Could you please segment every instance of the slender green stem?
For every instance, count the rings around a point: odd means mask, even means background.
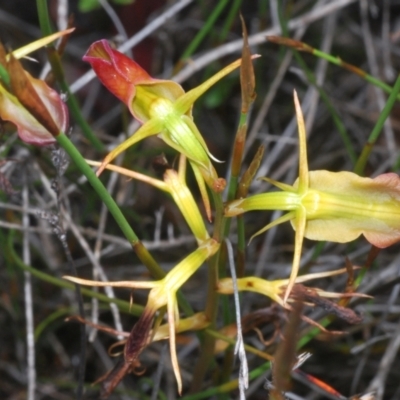
[[[126,238],[134,246],[139,240],[137,236],[127,221],[116,203],[102,183],[74,145],[64,133],[60,133],[56,138],[61,147],[65,150],[79,169],[86,177],[101,199],[105,204],[121,229]],[[156,267],[153,270],[155,278],[161,279],[165,276],[164,272]]]
[[[54,322],[60,319],[60,318],[64,318],[70,315],[75,312],[75,309],[71,307],[64,307],[60,309],[58,309],[53,312],[48,316],[41,320],[39,324],[36,326],[34,334],[35,342],[37,342],[44,331],[47,327],[48,327]]]
[[[237,17],[238,16],[240,7],[242,3],[242,0],[234,0],[230,5],[229,9],[229,13],[227,17],[225,19],[224,24],[219,35],[219,38],[220,42],[224,42],[226,39],[228,34],[231,32],[234,21]]]
[[[216,329],[216,321],[218,313],[218,303],[219,295],[215,289],[217,287],[219,271],[220,251],[219,251],[210,258],[208,265],[208,272],[207,295],[205,311],[204,312],[208,321],[210,321],[208,328],[212,329]],[[192,381],[191,390],[193,393],[200,389],[208,368],[213,357],[216,339],[213,336],[207,335],[201,343],[201,354],[195,367],[194,375],[197,378]],[[216,213],[215,218],[213,238],[220,243],[222,243],[223,237],[223,230],[225,218],[223,216],[223,204],[221,194],[212,193]]]
[[[148,269],[155,279],[162,279],[166,274],[161,268],[141,242],[134,231],[131,227],[115,201],[99,179],[74,145],[64,133],[60,133],[56,138],[61,147],[64,149],[87,179],[113,216],[126,238],[131,244],[135,252],[141,261]],[[192,315],[193,311],[190,305],[184,298],[179,291],[177,295],[179,303],[184,311],[188,315]]]
[[[49,16],[48,8],[47,4],[48,0],[37,0],[36,3],[37,10],[41,29],[44,36],[48,36],[52,34],[53,32]]]
[[[355,73],[368,82],[381,89],[386,93],[391,94],[393,89],[391,86],[386,84],[380,80],[369,74],[363,70],[348,63],[343,61],[340,57],[333,56],[313,48],[312,50],[312,54],[326,60],[331,63],[344,68],[351,72]],[[396,94],[395,98],[400,101],[400,95]]]
[[[97,151],[104,151],[105,147],[101,141],[96,136],[82,114],[76,98],[70,90],[65,78],[59,54],[53,45],[48,45],[48,51],[49,61],[51,65],[54,75],[62,91],[66,97],[69,109],[74,119],[81,129],[85,137],[94,147]],[[47,0],[37,0],[36,2],[41,29],[44,36],[47,36],[53,33],[52,31],[47,4]]]
[[[381,112],[377,121],[358,159],[355,167],[354,172],[360,175],[362,175],[368,159],[373,147],[382,131],[383,126],[389,115],[397,99],[398,94],[400,90],[400,74],[396,80],[395,84],[387,101],[384,107]]]

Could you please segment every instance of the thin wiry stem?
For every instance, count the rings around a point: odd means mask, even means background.
[[[229,239],[225,239],[227,247],[229,265],[233,283],[236,320],[237,328],[237,339],[235,347],[234,353],[239,355],[240,364],[239,375],[239,381],[240,399],[245,400],[245,390],[248,388],[249,384],[248,366],[247,361],[244,345],[241,322],[240,304],[236,273],[234,258],[233,253],[232,245]]]
[[[78,228],[73,222],[70,217],[66,215],[65,218],[66,221],[69,225],[73,234],[84,251],[86,255],[92,264],[94,270],[101,280],[106,282],[108,279],[99,261],[99,258],[95,256],[88,243],[81,233]],[[122,332],[123,330],[121,319],[118,307],[115,303],[110,303],[110,307],[113,317],[116,330]],[[105,291],[107,295],[111,300],[115,298],[114,290],[110,286],[106,286]],[[97,324],[97,318],[93,318],[93,322]],[[93,298],[92,300],[99,301]],[[120,336],[119,339],[123,339]],[[96,279],[96,276],[93,278]]]
[[[372,75],[377,78],[380,78],[379,68],[377,61],[377,57],[368,19],[368,4],[366,0],[360,0],[360,10],[361,20],[362,36],[370,70]],[[393,129],[389,118],[385,121],[384,128],[385,136],[387,143],[387,149],[392,158],[394,159],[396,155],[396,146]],[[386,100],[381,89],[374,87],[376,102],[380,113],[385,106]]]
[[[26,329],[27,360],[27,400],[35,400],[36,380],[35,353],[34,332],[33,300],[32,302],[32,285],[30,272],[24,270],[24,291],[25,307]],[[29,243],[29,232],[24,231],[23,236],[23,262],[29,265],[31,261],[31,257]],[[29,208],[29,194],[27,185],[25,184],[23,188],[22,194],[24,207]],[[24,228],[29,226],[29,214],[24,212],[22,217],[23,221],[23,226]]]
[[[93,256],[96,261],[93,265],[93,276],[96,281],[99,276],[103,280],[108,280],[104,271],[100,263],[101,252],[103,241],[103,236],[105,229],[108,213],[108,209],[103,202],[101,209],[97,231],[98,232],[95,243]],[[110,308],[113,315],[116,330],[123,332],[120,314],[118,308],[115,304],[111,304]],[[111,173],[107,186],[107,191],[112,194],[118,181],[118,173]],[[98,300],[93,298],[92,301],[92,319],[95,324],[98,320]],[[110,287],[105,289],[108,297],[115,298],[114,290]],[[94,328],[89,336],[89,340],[93,342],[96,336],[97,330]],[[122,161],[122,157],[118,157],[116,162]],[[118,340],[122,340],[122,336],[118,336]]]
[[[239,39],[220,46],[207,53],[206,54],[194,59],[190,64],[173,77],[174,81],[181,82],[185,81],[195,73],[203,69],[209,64],[230,54],[240,52],[243,46],[243,40]],[[293,19],[288,22],[288,29],[293,30],[304,26],[308,26],[311,22],[319,20],[334,12],[355,2],[357,0],[336,0],[318,8]],[[280,27],[273,27],[256,34],[249,36],[249,44],[252,46],[266,42],[265,36],[274,35],[282,33]]]
[[[378,370],[374,378],[368,387],[368,391],[376,391],[376,400],[382,400],[384,395],[385,389],[385,384],[389,373],[393,370],[392,365],[396,358],[398,351],[400,347],[400,323],[398,323],[396,329],[393,333],[392,338],[387,347],[384,355],[381,360]]]

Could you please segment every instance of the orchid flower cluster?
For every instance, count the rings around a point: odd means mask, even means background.
[[[191,166],[201,193],[208,221],[212,221],[212,211],[207,189],[221,198],[226,181],[218,176],[212,162],[216,160],[211,154],[193,119],[192,108],[195,101],[215,83],[241,65],[241,60],[235,61],[196,88],[186,92],[175,81],[154,79],[131,59],[111,47],[107,41],[101,40],[91,45],[83,60],[89,62],[102,83],[127,106],[132,116],[142,124],[135,133],[109,153],[102,162],[86,161],[90,165],[99,167],[97,174],[107,169],[144,182],[170,194],[197,241],[197,247],[162,278],[156,281],[136,281],[100,282],[66,276],[69,281],[88,286],[108,286],[150,290],[144,312],[133,328],[125,345],[123,365],[107,379],[108,394],[137,363],[140,353],[157,335],[158,326],[153,324],[158,312],[162,315],[166,308],[168,332],[163,337],[169,336],[172,365],[180,394],[183,386],[178,364],[175,335],[177,331],[203,329],[210,323],[202,312],[191,319],[181,319],[177,299],[177,292],[196,271],[220,250],[222,241],[215,236],[210,237],[200,210],[185,180],[187,161]],[[299,178],[291,185],[264,178],[268,182],[279,188],[281,192],[268,192],[231,201],[225,205],[224,217],[228,218],[252,211],[280,210],[288,212],[253,235],[258,235],[283,222],[290,221],[295,231],[295,246],[292,270],[289,278],[273,281],[251,276],[237,278],[238,291],[253,291],[270,298],[284,308],[289,309],[296,286],[308,280],[343,273],[343,270],[298,276],[303,238],[344,243],[352,241],[362,234],[374,246],[384,248],[400,240],[400,178],[394,173],[383,174],[373,179],[361,177],[350,172],[308,171],[305,125],[298,98],[295,92],[294,101],[299,133]],[[65,105],[57,94],[42,81],[32,78],[16,61],[19,53],[8,55],[0,49],[1,78],[0,93],[0,118],[15,123],[21,140],[34,145],[48,145],[54,143],[58,134],[66,130],[68,119]],[[157,135],[180,154],[178,170],[167,168],[162,181],[112,164],[114,158],[127,148],[152,135]],[[220,293],[229,294],[234,293],[235,283],[231,277],[218,280],[215,290]],[[35,93],[33,102],[40,104],[40,110],[27,100],[20,85],[28,85],[32,90],[28,93]],[[315,293],[323,297],[343,297],[343,295],[315,289]]]

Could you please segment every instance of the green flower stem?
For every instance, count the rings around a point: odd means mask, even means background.
[[[131,244],[138,257],[147,268],[155,279],[162,279],[166,274],[161,268],[141,242],[131,227],[115,201],[99,179],[74,145],[64,133],[60,133],[56,138],[61,147],[63,148],[75,163],[79,169],[86,177],[91,185],[107,207],[110,212],[121,229],[126,238]],[[184,298],[179,291],[177,295],[179,303],[184,311],[188,315],[192,315],[193,311],[190,305]]]
[[[127,240],[131,243],[133,247],[139,243],[139,239],[127,221],[116,203],[102,183],[74,145],[64,133],[60,133],[56,138],[61,147],[66,151],[78,168],[85,176],[96,192],[107,207],[121,229]],[[162,279],[165,275],[164,271],[160,268],[154,259],[150,255],[146,255],[144,251],[140,248],[141,260],[148,267],[154,278],[158,279]]]
[[[35,329],[34,334],[35,341],[36,343],[46,328],[50,325],[55,321],[58,320],[63,317],[67,317],[74,313],[75,309],[71,307],[64,307],[60,309],[58,309],[42,320],[40,322]]]
[[[210,321],[208,328],[216,330],[216,323],[218,308],[219,295],[215,289],[216,289],[219,277],[220,250],[211,257],[208,263],[208,272],[207,295],[206,306],[204,312],[208,321]],[[216,338],[207,334],[201,344],[200,356],[195,367],[194,374],[197,379],[192,380],[191,391],[196,392],[200,390],[206,373],[214,354],[215,342]],[[221,194],[212,192],[215,210],[215,217],[213,238],[218,242],[222,244],[223,236],[223,230],[225,218],[223,216],[223,204]]]
[[[393,88],[380,80],[369,74],[360,68],[348,63],[344,61],[339,57],[331,55],[313,47],[303,42],[298,41],[290,39],[289,41],[283,40],[285,41],[279,40],[280,38],[276,37],[272,37],[272,42],[287,46],[293,49],[312,54],[333,64],[343,68],[359,76],[363,79],[377,87],[381,89],[388,94],[392,93]],[[284,31],[285,37],[289,37],[287,34],[288,30]],[[400,101],[400,94],[395,97]]]
[[[232,27],[240,12],[240,8],[242,4],[242,0],[233,0],[233,3],[231,0],[229,7],[229,12],[225,20],[222,28],[219,35],[219,40],[221,43],[225,41],[228,35],[231,31]]]
[[[93,146],[97,151],[104,151],[105,147],[101,141],[99,140],[90,127],[88,123],[82,114],[78,103],[75,96],[71,92],[65,78],[59,54],[53,45],[48,45],[48,57],[55,77],[60,86],[61,90],[67,98],[67,102],[70,111],[74,119],[81,129],[85,137]],[[36,2],[41,29],[44,36],[47,36],[53,33],[51,26],[47,4],[47,0],[37,0]]]
[[[311,53],[316,56],[326,60],[331,63],[346,69],[351,72],[357,74],[368,82],[381,89],[386,93],[391,94],[393,89],[391,86],[386,84],[380,80],[369,74],[363,70],[355,66],[343,61],[340,57],[333,56],[311,47]],[[400,100],[400,95],[399,97],[398,92],[395,97],[398,100]]]
[[[13,230],[8,238],[7,248],[12,262],[21,269],[30,273],[37,278],[53,285],[74,291],[75,289],[75,284],[59,278],[54,277],[25,264],[17,254],[13,246],[13,241],[15,234]],[[113,303],[117,305],[121,311],[138,316],[142,314],[144,307],[121,300],[115,298],[113,299],[104,294],[87,289],[88,288],[81,287],[82,294],[91,298],[95,298],[108,304]]]
[[[381,112],[377,121],[358,159],[355,167],[354,172],[360,175],[363,175],[364,169],[370,154],[381,132],[385,122],[389,116],[390,113],[397,99],[400,89],[400,74],[396,80],[395,84],[385,105]],[[397,165],[400,159],[399,159],[396,164]]]

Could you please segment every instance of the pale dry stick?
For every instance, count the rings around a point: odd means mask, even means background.
[[[367,363],[368,358],[372,350],[372,345],[380,341],[386,340],[392,338],[392,333],[388,334],[383,326],[385,321],[387,321],[389,314],[391,314],[391,307],[397,300],[399,295],[400,289],[400,285],[396,284],[393,288],[390,295],[389,300],[385,302],[384,306],[380,311],[382,314],[374,326],[371,334],[372,338],[365,343],[361,345],[351,349],[351,354],[355,354],[358,352],[363,351],[362,363],[361,361],[358,365],[355,371],[351,386],[353,394],[356,390],[363,371]],[[384,334],[380,334],[381,331]]]
[[[101,253],[103,242],[103,237],[105,230],[108,214],[108,209],[103,202],[102,204],[97,231],[96,241],[95,243],[93,255],[96,261],[96,265],[93,263],[93,279],[97,280],[99,276],[103,280],[108,280],[104,271],[101,266],[100,261]],[[116,304],[110,302],[110,307],[114,318],[115,326],[118,331],[122,331],[122,324],[118,308]],[[108,193],[112,194],[118,181],[119,174],[112,172],[108,181],[107,186]],[[98,321],[98,300],[94,298],[92,300],[92,322],[96,324]],[[97,334],[97,329],[92,329],[88,341],[93,342]],[[122,164],[123,157],[121,156],[115,160],[117,165]],[[114,297],[115,296],[113,288],[109,288],[108,292]],[[122,340],[122,336],[118,336],[118,340]]]
[[[43,235],[47,232],[44,229],[39,232],[42,245],[38,249],[43,255],[43,259],[47,260],[47,264],[50,270],[57,271],[60,264],[64,262],[63,256],[60,252],[58,246],[55,245],[54,238],[54,227],[50,227],[49,220],[44,218],[39,218],[39,225],[45,225],[51,228],[51,235]],[[36,208],[35,217],[36,217],[46,211],[53,213],[53,210],[58,209],[59,207],[56,194],[52,188],[49,180],[37,162],[35,161],[31,162],[32,169],[37,175],[49,197],[45,199],[38,194],[38,192],[34,192],[34,197],[36,194],[37,204],[40,204],[40,209]],[[68,198],[63,195],[63,191],[59,194],[60,202]]]
[[[36,233],[43,232],[48,234],[52,234],[54,232],[50,229],[52,228],[45,229],[38,227],[32,227],[32,226],[25,228],[22,224],[12,223],[0,220],[0,227],[6,229],[21,231],[26,231],[32,233]],[[37,215],[37,211],[36,209],[35,215]]]
[[[388,345],[379,365],[378,370],[375,376],[368,387],[367,392],[376,391],[376,400],[382,400],[384,395],[385,389],[385,383],[388,375],[391,371],[391,367],[397,356],[400,346],[400,319],[396,329],[393,333],[392,338]]]
[[[282,134],[280,139],[261,164],[258,173],[259,176],[268,176],[270,170],[273,164],[277,160],[286,160],[281,155],[287,144],[287,139],[296,135],[297,129],[297,123],[296,116],[294,115]],[[288,165],[293,167],[289,172],[292,176],[292,182],[298,177],[297,165],[298,155],[296,150],[293,154],[293,156],[287,158]],[[304,115],[307,115],[312,94],[312,87],[309,87],[305,95],[303,96],[302,107]],[[255,192],[258,193],[264,191],[264,185],[258,184]],[[273,179],[279,180],[279,176],[274,172]],[[307,137],[309,134],[307,131]]]
[[[25,307],[26,329],[27,362],[27,400],[35,400],[36,382],[35,347],[34,332],[33,300],[32,291],[32,278],[30,272],[24,270],[24,297]],[[23,236],[23,262],[27,265],[31,265],[31,258],[29,242],[29,233],[24,229]],[[23,207],[29,208],[29,192],[27,184],[25,183],[22,192]],[[24,228],[29,227],[29,215],[25,211],[22,216],[22,223]]]
[[[271,0],[269,3],[270,8],[270,12],[272,24],[273,27],[279,27],[280,25],[279,11],[279,7],[278,0]]]
[[[326,53],[330,53],[332,48],[333,38],[336,32],[337,11],[326,18],[326,24],[324,24],[324,29],[322,42],[321,46],[321,50]],[[306,117],[306,131],[311,133],[315,118],[318,104],[320,97],[319,91],[315,87],[312,92],[310,103],[311,102],[309,110]],[[315,77],[317,86],[320,87],[323,85],[326,75],[328,65],[328,61],[323,59],[319,59],[317,65],[315,73]]]
[[[157,400],[159,397],[159,392],[161,384],[162,377],[165,366],[166,357],[168,353],[168,346],[165,342],[162,346],[156,371],[152,380],[153,382],[153,386],[151,396],[151,400]]]
[[[153,241],[142,241],[143,245],[150,250],[154,249],[163,250],[194,244],[196,239],[190,235],[183,235],[181,236],[167,240],[161,240],[157,243]],[[33,226],[25,228],[20,224],[3,221],[0,220],[0,228],[11,229],[21,231],[25,230],[32,233],[44,233],[52,235],[54,231],[50,228],[33,227]],[[116,245],[122,250],[132,250],[132,246],[125,239],[118,236],[107,234],[103,234],[102,239],[107,242]],[[90,238],[96,238],[98,233],[96,229],[90,228],[78,227],[80,232]],[[3,208],[22,212],[22,207],[3,203],[0,202],[0,208]],[[30,208],[26,213],[37,216],[38,209]]]
[[[191,245],[196,242],[195,238],[191,235],[183,235],[172,239],[164,240],[160,240],[159,242],[149,241],[141,241],[145,247],[149,250],[157,249],[158,250],[166,250],[187,245]],[[132,250],[132,245],[123,238],[114,235],[106,234],[102,235],[103,240],[116,245],[124,250]],[[80,227],[79,230],[83,233],[90,238],[95,238],[97,235],[97,231],[92,228],[88,228]]]
[[[244,156],[247,154],[248,150],[252,147],[263,124],[266,116],[286,73],[293,57],[293,51],[287,51],[283,59],[276,75],[270,87],[258,112],[247,138],[245,146]],[[280,30],[279,22],[278,7],[277,0],[272,0],[270,3],[270,7],[272,15],[272,19],[274,22],[273,26]],[[300,40],[304,34],[306,29],[304,25],[296,30],[294,37],[296,40]]]
[[[393,81],[397,77],[392,64],[391,55],[391,51],[390,47],[391,43],[390,34],[390,0],[383,0],[382,23],[382,31],[381,33],[382,37],[381,41],[382,45],[383,71],[387,81]]]
[[[89,244],[80,232],[76,224],[72,220],[69,214],[64,215],[65,220],[81,247],[84,251],[89,260],[92,264],[93,268],[96,269],[98,275],[103,282],[108,282],[108,279],[99,261],[95,256],[91,249]],[[110,309],[113,316],[116,331],[122,332],[123,330],[119,311],[117,305],[113,303],[110,303]],[[105,286],[105,292],[109,298],[114,299],[115,297],[114,291],[112,287]]]
[[[265,118],[273,101],[291,62],[293,57],[293,53],[289,51],[285,55],[280,65],[277,73],[270,87],[258,112],[250,130],[247,138],[244,152],[244,157],[249,150],[253,145],[265,121]]]
[[[392,337],[392,333],[386,333],[379,336],[372,337],[372,338],[367,340],[367,341],[357,345],[351,348],[350,353],[350,354],[355,355],[362,352],[376,344],[382,341],[386,341]],[[380,312],[385,311],[381,309],[383,307],[388,311],[392,313],[394,312],[399,314],[399,310],[390,308],[386,308],[386,304],[382,306],[379,306],[378,308],[372,307],[368,307],[368,312]],[[354,389],[350,391],[352,393],[356,391],[357,384]],[[353,389],[353,384],[352,387]]]
[[[398,255],[392,260],[391,260],[390,264],[385,266],[385,268],[379,269],[374,275],[370,275],[363,279],[363,281],[359,289],[360,292],[367,294],[371,293],[381,287],[392,284],[392,283],[397,281],[400,277],[400,255]]]
[[[181,0],[169,8],[152,21],[147,24],[143,29],[133,36],[120,46],[118,47],[118,51],[125,52],[132,48],[154,32],[156,30],[162,26],[171,18],[188,5],[194,1],[192,0]],[[90,70],[73,83],[70,87],[71,93],[75,93],[81,89],[87,84],[96,76],[93,70]]]
[[[87,178],[84,176],[82,176],[77,179],[77,183],[72,183],[67,187],[63,191],[63,192],[60,196],[60,200],[64,200],[64,198],[66,198],[71,194],[80,191],[79,186],[84,184],[87,183]],[[51,209],[56,206],[57,203],[55,198],[53,196],[46,205],[46,209]],[[33,164],[33,168],[35,168],[39,174],[39,178],[42,180],[45,175],[41,169],[35,161]]]
[[[362,36],[367,57],[370,73],[378,79],[380,75],[375,48],[375,44],[370,29],[368,18],[368,4],[367,0],[360,0],[360,9]],[[390,118],[387,118],[384,125],[384,130],[387,146],[387,150],[391,160],[395,160],[397,158],[396,151],[396,144]],[[381,112],[385,105],[386,101],[382,90],[375,86],[373,88],[375,94],[376,102],[379,112]]]
[[[233,292],[234,298],[235,310],[237,333],[236,343],[235,345],[234,354],[239,356],[240,367],[239,368],[239,376],[238,380],[239,384],[240,400],[246,400],[245,391],[249,385],[248,365],[244,346],[243,335],[241,320],[240,302],[237,282],[236,269],[234,258],[232,245],[230,241],[226,237],[225,241],[228,254],[228,261],[233,284]]]
[[[63,218],[65,222],[69,225],[78,242],[81,246],[85,252],[89,259],[99,272],[100,277],[104,281],[108,280],[102,268],[93,255],[89,245],[86,240],[81,234],[79,230],[73,222],[69,213],[67,212],[63,212]],[[41,180],[43,186],[53,200],[56,196],[57,198],[55,191],[51,188],[51,184],[46,175],[42,173],[42,172],[39,166],[36,166],[40,172],[40,176]],[[110,308],[113,315],[115,325],[117,330],[122,331],[122,325],[119,313],[118,307],[114,303],[110,303]],[[106,288],[105,290],[108,297],[115,298],[114,292],[112,288]],[[63,210],[60,206],[60,214]]]
[[[171,79],[180,83],[185,81],[195,73],[200,70],[201,70],[211,63],[230,54],[238,53],[242,50],[243,44],[243,39],[239,39],[220,46],[205,54],[196,58]],[[293,19],[288,22],[288,29],[292,31],[319,20],[334,12],[347,6],[359,0],[336,0],[331,2]],[[278,35],[282,33],[279,27],[273,27],[248,37],[249,45],[254,46],[265,42],[265,36],[272,35]]]
[[[68,8],[68,0],[57,0],[57,24],[59,31],[64,30],[68,28],[68,19],[69,15]]]
[[[164,214],[165,208],[161,206],[159,209],[154,212],[155,218],[154,236],[154,242],[157,243],[160,241],[161,237],[161,232],[162,222]]]
[[[29,207],[25,208],[22,206],[17,205],[9,203],[1,202],[0,203],[0,209],[2,209],[2,208],[7,210],[21,212],[19,213],[24,213],[32,215],[37,215],[37,208],[35,208]],[[19,227],[22,225],[16,224],[12,224]],[[32,228],[34,227],[29,227]]]
[[[107,0],[98,0],[100,4],[113,23],[116,30],[121,37],[122,40],[124,41],[128,40],[128,36],[124,27],[120,19],[115,11],[111,6]],[[127,50],[127,55],[132,58],[132,53],[130,49],[128,52]]]
[[[242,38],[220,46],[200,57],[196,58],[171,79],[181,83],[185,81],[199,70],[201,70],[211,63],[227,55],[234,53],[239,53],[242,49],[243,43]],[[169,19],[194,0],[182,0],[173,6],[151,22],[143,29],[118,48],[119,51],[123,52],[135,46],[161,26]],[[294,30],[318,20],[326,16],[335,11],[345,7],[357,1],[358,0],[337,0],[317,9],[289,21],[288,26],[289,30]],[[270,35],[277,35],[281,33],[280,27],[273,27],[256,34],[249,37],[249,44],[252,46],[260,44],[265,42],[265,36]],[[89,83],[95,76],[94,70],[90,70],[73,83],[71,84],[70,89],[72,93],[77,92]]]

